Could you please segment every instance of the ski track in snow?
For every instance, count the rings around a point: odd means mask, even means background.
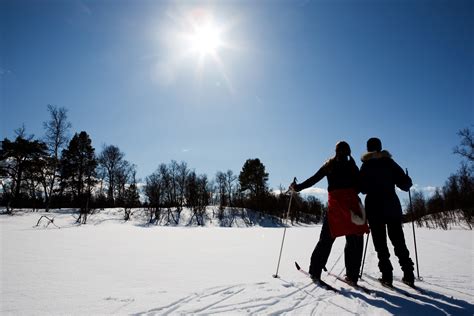
[[[309,314],[319,313],[322,311],[317,309],[318,305],[336,294],[327,291],[318,287],[311,282],[305,285],[295,284],[282,280],[281,289],[275,294],[267,294],[275,291],[274,286],[268,283],[244,284],[233,286],[225,286],[217,289],[213,288],[187,296],[170,304],[154,308],[147,311],[134,314],[135,315],[158,315],[181,314],[215,314],[234,313],[252,315],[264,314],[273,315],[278,315],[290,312],[298,313],[304,310],[306,315],[308,306],[314,310]],[[258,296],[254,296],[258,293],[262,293]],[[255,297],[250,300],[249,297]]]
[[[275,284],[271,282],[264,282],[252,284],[243,284],[210,288],[190,295],[166,305],[153,308],[145,312],[140,312],[132,315],[167,315],[184,314],[207,315],[217,314],[268,315],[282,315],[286,314],[307,315],[318,315],[333,314],[337,310],[337,314],[346,315],[364,315],[368,313],[373,313],[373,306],[380,308],[380,313],[403,315],[414,314],[445,315],[473,315],[473,305],[468,302],[438,293],[423,287],[423,282],[419,282],[420,291],[414,290],[395,279],[394,284],[399,290],[390,290],[379,285],[377,279],[365,274],[362,282],[374,292],[373,296],[344,285],[341,281],[329,280],[342,291],[338,294],[320,288],[313,283],[289,282],[282,279],[276,281],[281,283],[279,288],[275,290]],[[409,296],[402,294],[406,292]]]

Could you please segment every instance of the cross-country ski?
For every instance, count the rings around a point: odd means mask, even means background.
[[[295,262],[296,269],[302,273],[306,276],[310,278],[315,284],[325,289],[338,293],[339,291],[339,290],[320,279],[316,279],[312,278],[310,274],[299,266],[297,262]]]

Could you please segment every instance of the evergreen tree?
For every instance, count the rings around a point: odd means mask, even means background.
[[[78,134],[76,133],[69,143],[68,147],[62,152],[61,166],[62,178],[62,186],[72,194],[73,199],[73,203],[81,208],[82,213],[88,213],[88,206],[91,196],[93,187],[96,182],[96,168],[98,163],[95,154],[95,150],[93,147],[89,135],[83,131]]]
[[[268,187],[267,183],[268,179],[268,174],[265,170],[265,167],[258,158],[254,159],[248,159],[245,163],[240,173],[239,178],[240,188],[242,192],[246,192],[249,199],[250,205],[252,207],[256,207],[258,208],[262,206],[262,201],[268,193]]]
[[[9,206],[16,207],[21,207],[22,195],[28,197],[27,180],[37,181],[31,177],[36,176],[47,156],[47,146],[42,142],[37,140],[27,139],[21,133],[14,142],[6,138],[1,142],[0,153],[0,176],[4,193],[4,199],[6,203],[8,212],[10,212]],[[26,179],[27,174],[31,179]]]

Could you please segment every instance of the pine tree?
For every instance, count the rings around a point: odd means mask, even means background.
[[[81,208],[81,214],[88,214],[88,206],[91,196],[93,187],[96,182],[96,173],[97,161],[90,137],[86,132],[83,131],[78,134],[76,133],[70,142],[68,146],[62,153],[61,165],[62,179],[62,186],[72,194],[73,199],[73,203]]]
[[[245,163],[239,176],[239,181],[242,192],[247,192],[247,194],[252,206],[258,207],[262,205],[262,200],[268,192],[268,174],[265,170],[265,167],[258,158],[254,159],[248,159]]]
[[[28,196],[28,192],[24,190],[27,180],[36,181],[35,176],[47,157],[47,147],[43,142],[36,140],[24,138],[24,134],[18,136],[14,142],[6,138],[1,142],[0,153],[0,176],[7,206],[7,212],[11,212],[9,206],[15,207],[20,206],[22,194]],[[26,179],[27,175],[31,179]]]

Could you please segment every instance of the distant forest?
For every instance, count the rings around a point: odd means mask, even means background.
[[[6,138],[1,142],[0,155],[0,178],[1,182],[0,205],[6,207],[8,214],[19,208],[44,209],[48,212],[51,208],[78,208],[84,215],[99,209],[114,207],[121,207],[125,209],[125,220],[129,217],[131,209],[141,207],[150,209],[150,222],[158,219],[160,213],[166,211],[172,219],[177,219],[183,207],[188,207],[198,214],[204,211],[207,205],[218,205],[223,212],[225,207],[256,209],[263,213],[282,218],[286,212],[289,198],[282,187],[279,194],[273,193],[268,186],[268,174],[263,163],[257,158],[245,161],[239,174],[235,174],[232,170],[218,171],[212,179],[204,174],[198,174],[184,162],[172,161],[168,163],[161,163],[153,173],[141,181],[136,176],[136,165],[125,159],[125,154],[116,145],[104,145],[98,154],[87,132],[82,131],[69,138],[71,128],[66,108],[48,105],[49,120],[43,123],[44,131],[43,137],[37,139],[32,135],[27,134],[24,126],[15,131],[16,138],[12,140]],[[296,196],[296,205],[290,219],[298,221],[308,216],[317,221],[325,210],[325,205],[313,196]]]
[[[126,160],[124,152],[114,145],[104,145],[98,154],[92,144],[92,140],[86,131],[77,132],[69,139],[72,126],[68,120],[67,108],[48,105],[49,121],[43,122],[44,134],[40,139],[27,134],[24,126],[15,131],[16,138],[11,140],[7,138],[1,141],[0,156],[0,180],[1,184],[0,203],[10,214],[19,208],[45,209],[47,213],[51,208],[79,208],[83,222],[88,214],[102,208],[119,207],[124,208],[127,221],[133,208],[142,207],[149,210],[150,222],[157,221],[163,212],[167,212],[170,221],[178,217],[183,207],[189,207],[197,216],[205,211],[207,205],[218,205],[223,214],[226,207],[255,209],[265,214],[285,218],[290,196],[284,194],[285,188],[279,188],[279,194],[268,187],[268,174],[263,163],[257,158],[246,160],[239,174],[235,174],[232,170],[219,171],[211,178],[204,174],[198,174],[184,162],[161,163],[156,170],[142,181],[136,178],[136,165]],[[437,188],[432,196],[426,197],[420,192],[412,191],[412,207],[405,210],[407,221],[415,220],[422,226],[421,218],[428,214],[436,214],[446,211],[460,211],[471,224],[474,205],[474,142],[472,129],[466,128],[459,131],[460,143],[453,151],[464,158],[459,170],[450,176],[443,187]],[[327,207],[316,197],[296,194],[290,217],[292,221],[319,221]]]

